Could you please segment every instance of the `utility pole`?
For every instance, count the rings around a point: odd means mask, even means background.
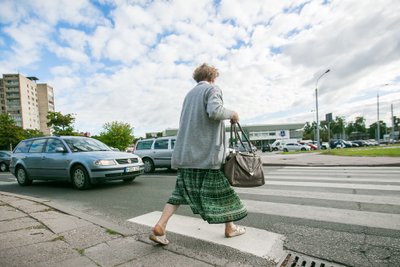
[[[391,104],[391,115],[392,123],[391,136],[390,134],[392,142],[394,143],[394,130],[395,124],[393,112],[393,104]],[[389,141],[390,143],[390,140]]]
[[[380,143],[380,130],[379,115],[379,92],[378,90],[377,97],[377,141],[379,145]]]

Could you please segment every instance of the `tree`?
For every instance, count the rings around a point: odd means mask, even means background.
[[[97,138],[98,139],[103,142],[109,146],[117,148],[123,152],[133,141],[134,137],[132,134],[132,128],[129,124],[121,122],[114,121],[114,122],[103,124],[103,130]]]
[[[376,139],[377,135],[377,123],[375,122],[370,125],[368,131],[370,140],[371,139]],[[379,139],[383,139],[383,136],[387,130],[387,126],[385,122],[381,121],[379,121],[379,125],[380,129],[379,134]]]
[[[8,150],[12,150],[13,147],[17,145],[20,141],[24,139],[24,132],[22,128],[22,127],[17,126],[13,118],[7,113],[3,113],[1,114],[0,115],[0,149]]]
[[[55,135],[76,135],[73,128],[73,123],[75,122],[75,118],[71,115],[73,114],[68,114],[64,115],[59,112],[50,112],[47,116],[48,121],[47,124],[53,131],[54,136]]]
[[[343,139],[343,134],[345,130],[346,124],[345,119],[344,117],[336,116],[334,121],[332,121],[330,126],[332,134],[333,134],[335,138],[337,138],[342,137]]]
[[[306,123],[303,129],[304,129],[303,135],[303,139],[306,140],[314,140],[315,136],[315,129],[316,123],[314,122],[313,121],[310,125],[310,122],[306,122]]]
[[[44,136],[44,133],[39,130],[35,129],[25,129],[24,132],[24,139],[26,139],[31,138]]]

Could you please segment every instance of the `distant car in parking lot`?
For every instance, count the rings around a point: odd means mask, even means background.
[[[310,147],[308,145],[304,145],[299,143],[288,143],[283,146],[283,150],[284,152],[297,151],[305,151],[310,150]]]
[[[9,170],[9,167],[11,156],[12,151],[0,150],[0,172],[7,172],[5,171]]]
[[[250,148],[248,143],[247,142],[243,142],[243,146],[241,143],[239,143],[234,146],[234,150],[236,151],[243,152],[251,152],[253,153],[257,151],[257,148],[252,144],[251,143],[251,148]]]
[[[149,173],[154,172],[156,168],[171,168],[171,163],[172,155],[176,140],[176,136],[165,137],[153,138],[138,140],[136,144],[135,150],[135,154],[142,158],[144,165],[144,172]]]
[[[130,153],[115,151],[103,143],[93,138],[77,136],[51,136],[28,139],[21,141],[14,150],[11,158],[10,167],[11,173],[17,178],[17,182],[22,186],[31,185],[33,180],[64,180],[71,181],[77,189],[85,189],[90,187],[94,183],[111,180],[122,180],[126,182],[131,182],[138,176],[143,173],[144,165],[139,157]]]

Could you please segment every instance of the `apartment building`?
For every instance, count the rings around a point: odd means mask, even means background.
[[[47,119],[46,117],[49,111],[54,111],[54,101],[53,88],[45,84],[38,84],[35,82],[39,79],[35,77],[26,77],[20,74],[3,74],[2,79],[0,79],[0,113],[9,113],[15,121],[17,125],[25,129],[36,129],[41,131],[45,134],[50,135],[50,130],[47,126]]]

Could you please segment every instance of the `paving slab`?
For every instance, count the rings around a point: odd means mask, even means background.
[[[49,210],[49,207],[38,203],[23,199],[20,199],[9,203],[9,205],[14,207],[22,211],[27,213],[31,213],[40,211],[44,211]]]
[[[133,260],[117,266],[121,267],[138,266],[154,266],[173,267],[179,266],[202,267],[207,267],[214,266],[207,263],[203,262],[180,255],[165,250],[159,249],[159,250],[145,256]]]
[[[85,220],[80,219],[76,217],[69,215],[56,211],[50,210],[52,211],[39,212],[31,213],[30,215],[45,225],[55,233],[61,233],[75,229],[93,224]]]
[[[20,267],[45,266],[59,266],[58,263],[72,259],[77,258],[81,256],[77,251],[73,249],[66,243],[62,241],[58,240],[57,241],[53,241],[31,244],[25,246],[17,247],[12,248],[4,250],[0,250],[0,266],[15,267]],[[77,266],[85,266],[83,265],[74,265]]]
[[[8,220],[0,221],[0,233],[13,231],[28,228],[36,228],[41,227],[41,224],[35,220],[29,217],[21,217],[17,218]]]
[[[85,250],[84,255],[88,257],[101,266],[113,266],[125,263],[137,259],[156,252],[161,248],[148,245],[141,242],[132,237],[125,237],[112,240],[95,246]]]
[[[26,214],[12,207],[7,205],[2,205],[4,206],[0,206],[0,221],[9,220],[10,220],[27,216]]]
[[[10,248],[25,246],[29,244],[34,244],[38,243],[52,240],[58,236],[46,229],[42,228],[40,229],[23,229],[15,231],[0,233],[0,250],[4,250]]]
[[[91,247],[95,245],[121,237],[121,235],[108,233],[106,229],[96,225],[88,225],[83,227],[78,228],[62,233],[63,237],[64,237],[66,242],[70,244],[73,247],[77,249],[83,249]]]

